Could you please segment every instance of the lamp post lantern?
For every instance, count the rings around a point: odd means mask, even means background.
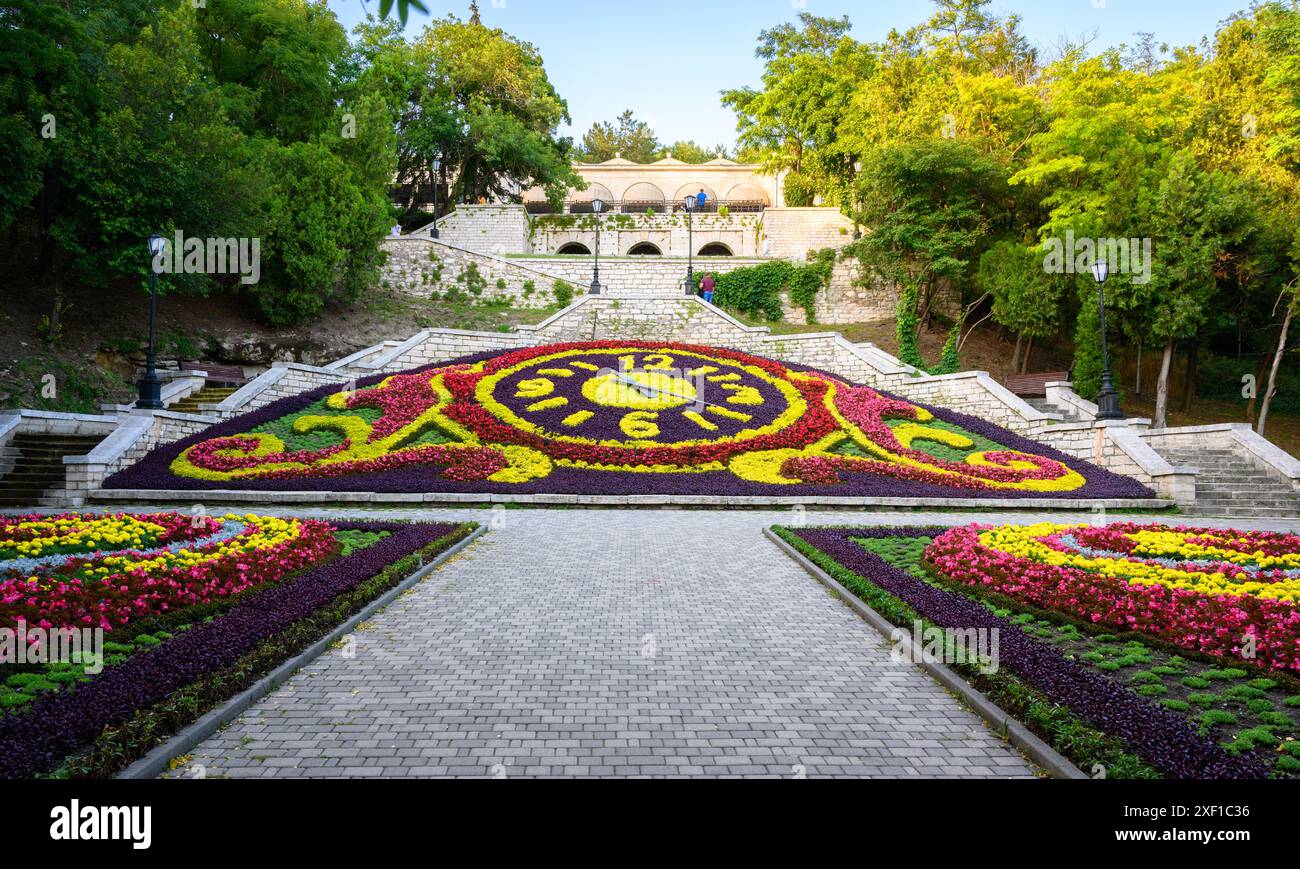
[[[1101,388],[1098,400],[1098,419],[1107,420],[1116,420],[1124,418],[1120,405],[1119,395],[1114,386],[1109,362],[1105,318],[1104,285],[1109,275],[1109,263],[1105,260],[1099,260],[1092,265],[1092,273],[1099,291],[1099,324],[1102,359]]]
[[[604,203],[598,196],[592,200],[592,207],[595,218],[595,238],[592,282],[589,292],[593,295],[598,295],[601,291],[599,279],[600,222],[600,217]]]
[[[155,266],[155,261],[166,249],[167,241],[156,233],[148,238],[148,247],[150,258],[150,299],[148,340],[145,375],[138,381],[138,398],[136,404],[138,408],[153,410],[162,409],[161,392],[161,383],[156,368],[156,307],[158,270]]]
[[[695,292],[693,269],[693,214],[698,199],[694,196],[686,196],[684,202],[688,225],[688,265],[685,292],[686,296],[693,296]]]
[[[435,154],[431,161],[432,174],[431,178],[432,184],[432,195],[433,221],[431,232],[431,236],[434,240],[439,238],[439,232],[437,223],[438,183],[438,179],[442,166],[442,162],[439,156]]]

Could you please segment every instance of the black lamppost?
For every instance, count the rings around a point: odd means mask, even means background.
[[[166,249],[167,241],[156,233],[149,236],[148,247],[150,258],[150,298],[148,342],[145,374],[138,382],[138,398],[136,404],[138,408],[153,410],[162,409],[161,392],[161,382],[156,371],[156,352],[155,339],[157,280],[158,270],[154,262]]]
[[[600,217],[604,203],[600,198],[593,198],[592,207],[595,218],[595,236],[593,270],[593,276],[590,291],[591,295],[598,295],[601,291],[599,280],[600,222]]]
[[[693,268],[693,212],[697,204],[696,196],[687,196],[684,201],[688,224],[688,265],[685,295],[690,296],[695,295]]]
[[[1104,285],[1109,275],[1109,263],[1103,259],[1093,263],[1092,272],[1099,289],[1099,323],[1102,357],[1101,389],[1098,400],[1098,419],[1107,420],[1116,420],[1124,418],[1120,405],[1119,395],[1113,384],[1112,375],[1109,363],[1105,319]]]
[[[854,163],[854,167],[855,176],[852,183],[853,191],[853,199],[855,211],[860,208],[860,201],[858,197],[858,177],[862,170],[862,162],[859,160]],[[854,241],[862,239],[861,227],[857,219],[857,215],[855,212],[854,219]]]
[[[431,236],[434,240],[439,238],[439,232],[437,223],[438,179],[441,170],[442,162],[439,156],[436,153],[432,158],[431,162],[432,172],[432,194],[433,220],[431,232]]]

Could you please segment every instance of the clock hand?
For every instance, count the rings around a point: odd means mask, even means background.
[[[697,403],[707,406],[725,409],[720,405],[709,402],[697,397],[693,398],[664,389],[640,383],[618,372],[614,372],[615,379],[630,387],[645,397],[652,398],[660,395],[664,395],[690,402]]]

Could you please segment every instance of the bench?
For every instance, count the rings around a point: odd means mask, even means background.
[[[1021,397],[1046,397],[1046,383],[1069,381],[1069,372],[1063,371],[1056,372],[1031,373],[1008,376],[1004,382],[1005,387],[1014,394]]]
[[[180,368],[181,372],[192,371],[201,371],[207,374],[207,385],[242,386],[248,382],[242,367],[197,361],[180,361]]]

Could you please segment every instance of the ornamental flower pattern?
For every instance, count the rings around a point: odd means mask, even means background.
[[[1141,632],[1185,649],[1294,674],[1300,670],[1300,535],[1117,523],[1103,527],[1044,524],[1028,526],[964,527],[944,532],[927,548],[926,559],[941,575],[955,582],[1006,595],[1036,607],[1086,619],[1109,630]]]
[[[137,619],[235,595],[280,578],[328,557],[336,548],[332,527],[325,522],[257,516],[191,517],[173,513],[144,516],[66,514],[54,517],[8,517],[0,520],[0,553],[64,551],[31,559],[0,560],[0,627],[15,628],[20,621],[33,628],[101,628],[109,632]]]
[[[542,346],[469,357],[415,371],[365,380],[350,392],[327,388],[279,402],[158,451],[106,482],[108,487],[164,489],[238,488],[284,490],[621,494],[801,494],[957,497],[1152,497],[1149,489],[972,417],[912,403],[836,376],[727,349],[674,343],[603,341]]]

